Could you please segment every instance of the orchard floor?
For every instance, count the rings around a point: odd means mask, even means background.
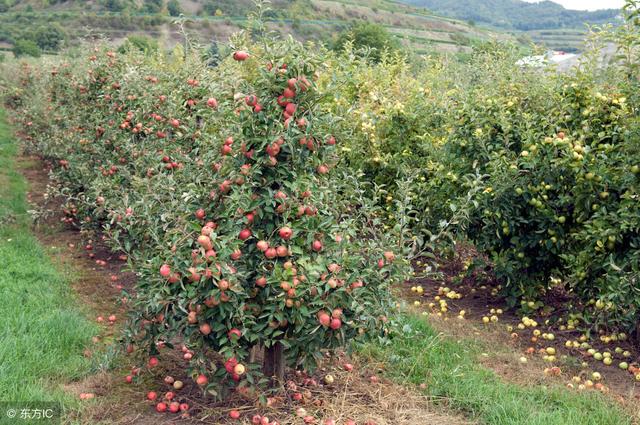
[[[397,318],[401,331],[388,346],[373,343],[358,347],[348,359],[345,354],[329,359],[313,377],[290,375],[286,391],[271,400],[271,406],[262,407],[252,400],[236,397],[222,406],[206,402],[183,373],[183,362],[178,352],[166,353],[157,368],[142,371],[132,384],[125,383],[124,378],[136,365],[134,358],[117,350],[117,335],[126,314],[126,306],[119,302],[123,291],[132,290],[136,276],[126,270],[126,259],[104,249],[100,241],[94,241],[61,223],[56,200],[48,200],[43,196],[48,182],[47,168],[36,158],[21,157],[15,164],[29,182],[27,197],[33,209],[54,211],[49,215],[42,215],[32,230],[58,269],[67,276],[84,312],[100,328],[92,338],[87,338],[84,356],[91,364],[90,373],[57,377],[57,383],[73,401],[65,422],[81,424],[103,424],[226,423],[230,409],[239,409],[243,418],[232,423],[249,423],[253,414],[266,415],[282,424],[303,424],[296,413],[302,407],[320,423],[331,417],[341,425],[349,418],[362,425],[369,420],[377,425],[398,424],[416,425],[429,424],[568,424],[618,425],[638,423],[634,386],[621,376],[617,386],[614,372],[607,371],[602,374],[610,391],[606,396],[593,390],[580,392],[564,388],[574,371],[562,364],[562,374],[557,377],[545,376],[543,369],[550,366],[531,355],[526,365],[518,361],[527,345],[522,342],[525,337],[512,338],[502,325],[518,319],[505,313],[496,325],[484,326],[479,320],[487,308],[500,308],[499,299],[472,296],[470,288],[460,301],[449,301],[451,311],[443,317],[431,314],[429,320],[422,317],[423,306],[408,308]],[[148,390],[162,395],[173,388],[162,381],[168,374],[186,384],[175,396],[190,405],[191,417],[155,412],[152,403],[144,399]],[[411,305],[417,296],[408,288],[421,284],[426,291],[420,298],[423,305],[436,294],[439,286],[453,286],[452,282],[421,280],[407,283],[403,296]],[[465,320],[456,319],[456,308],[468,310]],[[345,371],[346,362],[355,365],[352,372]],[[327,374],[333,376],[333,384],[326,383]],[[466,292],[463,285],[455,291]],[[88,393],[91,398],[80,401]],[[302,401],[294,400],[300,393]]]
[[[489,350],[482,352],[479,358],[482,364],[490,368],[507,380],[523,384],[551,382],[569,384],[576,388],[591,378],[593,371],[602,375],[603,392],[633,408],[640,402],[640,383],[633,374],[618,367],[619,363],[624,361],[630,365],[640,365],[640,353],[636,340],[629,336],[628,340],[605,343],[593,335],[588,341],[597,352],[611,352],[614,360],[610,366],[596,360],[583,348],[567,347],[567,342],[577,341],[584,333],[577,330],[562,329],[553,319],[567,314],[566,304],[573,301],[569,295],[557,290],[545,300],[548,310],[539,307],[526,316],[536,321],[539,326],[517,329],[524,316],[506,308],[504,300],[496,294],[498,284],[485,273],[480,279],[475,272],[469,275],[464,269],[464,264],[477,256],[474,250],[468,247],[459,247],[454,259],[442,263],[440,267],[442,275],[437,281],[431,278],[417,278],[404,284],[401,295],[418,314],[429,316],[430,325],[452,337],[465,339],[470,337],[485,342],[487,348],[504,346],[505,350]],[[542,351],[548,347],[555,348],[557,361],[553,362],[544,361]],[[461,295],[461,299],[451,299],[442,294],[443,288],[448,288]],[[440,314],[438,298],[446,300],[448,312]],[[553,373],[545,374],[543,370],[559,366],[561,373],[555,377]],[[482,319],[494,315],[499,319],[485,324]],[[616,352],[617,347],[619,352],[628,351],[631,355],[627,358]],[[553,340],[543,338],[543,334],[553,334]],[[574,376],[581,377],[580,383],[571,381]],[[420,285],[424,292],[419,295],[415,290]],[[459,317],[460,311],[464,311],[464,320]],[[525,363],[520,362],[521,357],[528,359]],[[540,334],[536,337],[533,330],[538,330]],[[503,313],[496,313],[500,308]],[[549,324],[544,323],[551,318]]]

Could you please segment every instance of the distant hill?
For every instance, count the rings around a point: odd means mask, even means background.
[[[426,8],[439,14],[494,27],[524,31],[537,30],[546,30],[582,28],[586,22],[596,24],[614,21],[619,14],[619,9],[609,9],[590,12],[584,11],[569,10],[558,4],[551,1],[544,1],[537,3],[530,3],[518,0],[400,0],[404,3]]]
[[[50,33],[52,27],[65,30],[67,43],[82,38],[103,36],[118,44],[131,33],[151,36],[169,48],[183,40],[174,21],[180,20],[193,39],[202,43],[209,43],[213,40],[223,41],[245,24],[247,14],[255,7],[252,0],[0,0],[0,46],[10,46],[18,40],[32,38],[35,32]],[[270,27],[283,33],[293,34],[297,39],[331,42],[342,31],[354,23],[364,21],[382,24],[409,49],[417,53],[469,51],[474,41],[498,38],[514,38],[508,34],[472,25],[456,19],[440,16],[424,9],[390,0],[272,0],[268,17]]]

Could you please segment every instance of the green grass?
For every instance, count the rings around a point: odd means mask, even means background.
[[[403,384],[427,384],[426,393],[436,399],[445,398],[450,407],[484,424],[497,425],[609,425],[624,425],[633,423],[628,414],[595,391],[581,393],[567,390],[560,386],[551,387],[537,386],[520,386],[502,381],[496,374],[482,367],[476,360],[483,348],[478,341],[455,342],[439,335],[423,318],[403,314],[400,318],[402,330],[388,345],[368,344],[359,349],[361,354],[384,362],[389,378]]]
[[[13,140],[6,122],[4,112],[0,109],[0,299],[0,401],[62,401],[66,407],[74,407],[71,396],[63,392],[60,385],[82,376],[88,372],[91,363],[83,357],[83,347],[96,332],[96,328],[80,311],[68,282],[56,268],[31,232],[25,197],[27,183],[16,169],[17,146]]]

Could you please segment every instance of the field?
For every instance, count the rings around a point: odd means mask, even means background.
[[[638,56],[640,29],[632,7],[625,24],[591,37],[618,48],[619,58],[603,65],[598,42],[583,54],[580,67],[567,72],[517,66],[523,48],[510,37],[491,38],[483,30],[388,3],[317,1],[313,12],[326,15],[322,22],[300,15],[299,21],[321,26],[357,15],[376,24],[354,28],[351,36],[329,50],[317,39],[294,32],[294,23],[265,9],[243,18],[197,18],[157,44],[134,37],[120,47],[103,40],[86,40],[81,46],[38,58],[7,58],[0,64],[3,110],[0,120],[0,283],[6,302],[0,310],[0,397],[13,408],[52,401],[64,423],[91,424],[159,423],[375,425],[398,424],[637,424],[640,393],[639,310],[640,179]],[[211,22],[224,22],[228,32],[212,54],[202,30]],[[76,11],[64,3],[68,19],[79,19]],[[34,8],[9,12],[44,16]],[[176,28],[159,21],[165,36]]]
[[[550,30],[528,31],[527,34],[535,43],[547,45],[551,49],[572,51],[570,50],[582,51],[584,47],[586,31],[582,30],[560,29],[562,30]]]

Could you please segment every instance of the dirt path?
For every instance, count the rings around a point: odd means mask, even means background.
[[[126,306],[120,302],[123,290],[131,291],[135,284],[135,274],[127,271],[125,258],[106,249],[100,240],[94,240],[61,222],[60,201],[46,198],[49,167],[37,158],[25,157],[20,160],[20,168],[30,183],[29,202],[36,208],[51,210],[51,214],[43,216],[33,230],[61,269],[72,276],[74,290],[103,328],[84,353],[95,360],[96,373],[86,379],[66,385],[66,389],[79,397],[85,394],[94,395],[81,412],[71,412],[69,420],[83,424],[144,424],[195,423],[218,424],[227,423],[228,412],[233,408],[241,411],[245,419],[234,423],[249,424],[251,415],[260,414],[278,420],[281,425],[304,423],[299,416],[301,408],[315,417],[319,425],[327,418],[331,418],[341,425],[348,419],[354,419],[358,425],[367,424],[383,425],[400,424],[413,425],[420,424],[461,425],[473,423],[460,416],[447,412],[417,390],[400,386],[377,376],[382,367],[372,364],[360,364],[357,359],[340,356],[328,360],[314,376],[291,374],[288,378],[286,393],[270,399],[271,407],[258,406],[255,400],[234,396],[227,404],[216,404],[203,398],[179,365],[181,358],[175,353],[167,353],[168,360],[153,372],[143,371],[135,384],[126,384],[123,379],[136,365],[134,358],[116,350],[118,333],[126,317]],[[193,417],[155,413],[153,404],[145,399],[146,391],[156,391],[159,395],[173,389],[163,382],[164,377],[169,375],[186,383],[177,396],[181,402],[189,403]],[[353,371],[346,371],[346,363],[353,364]],[[326,379],[329,374],[333,378],[331,383]]]

